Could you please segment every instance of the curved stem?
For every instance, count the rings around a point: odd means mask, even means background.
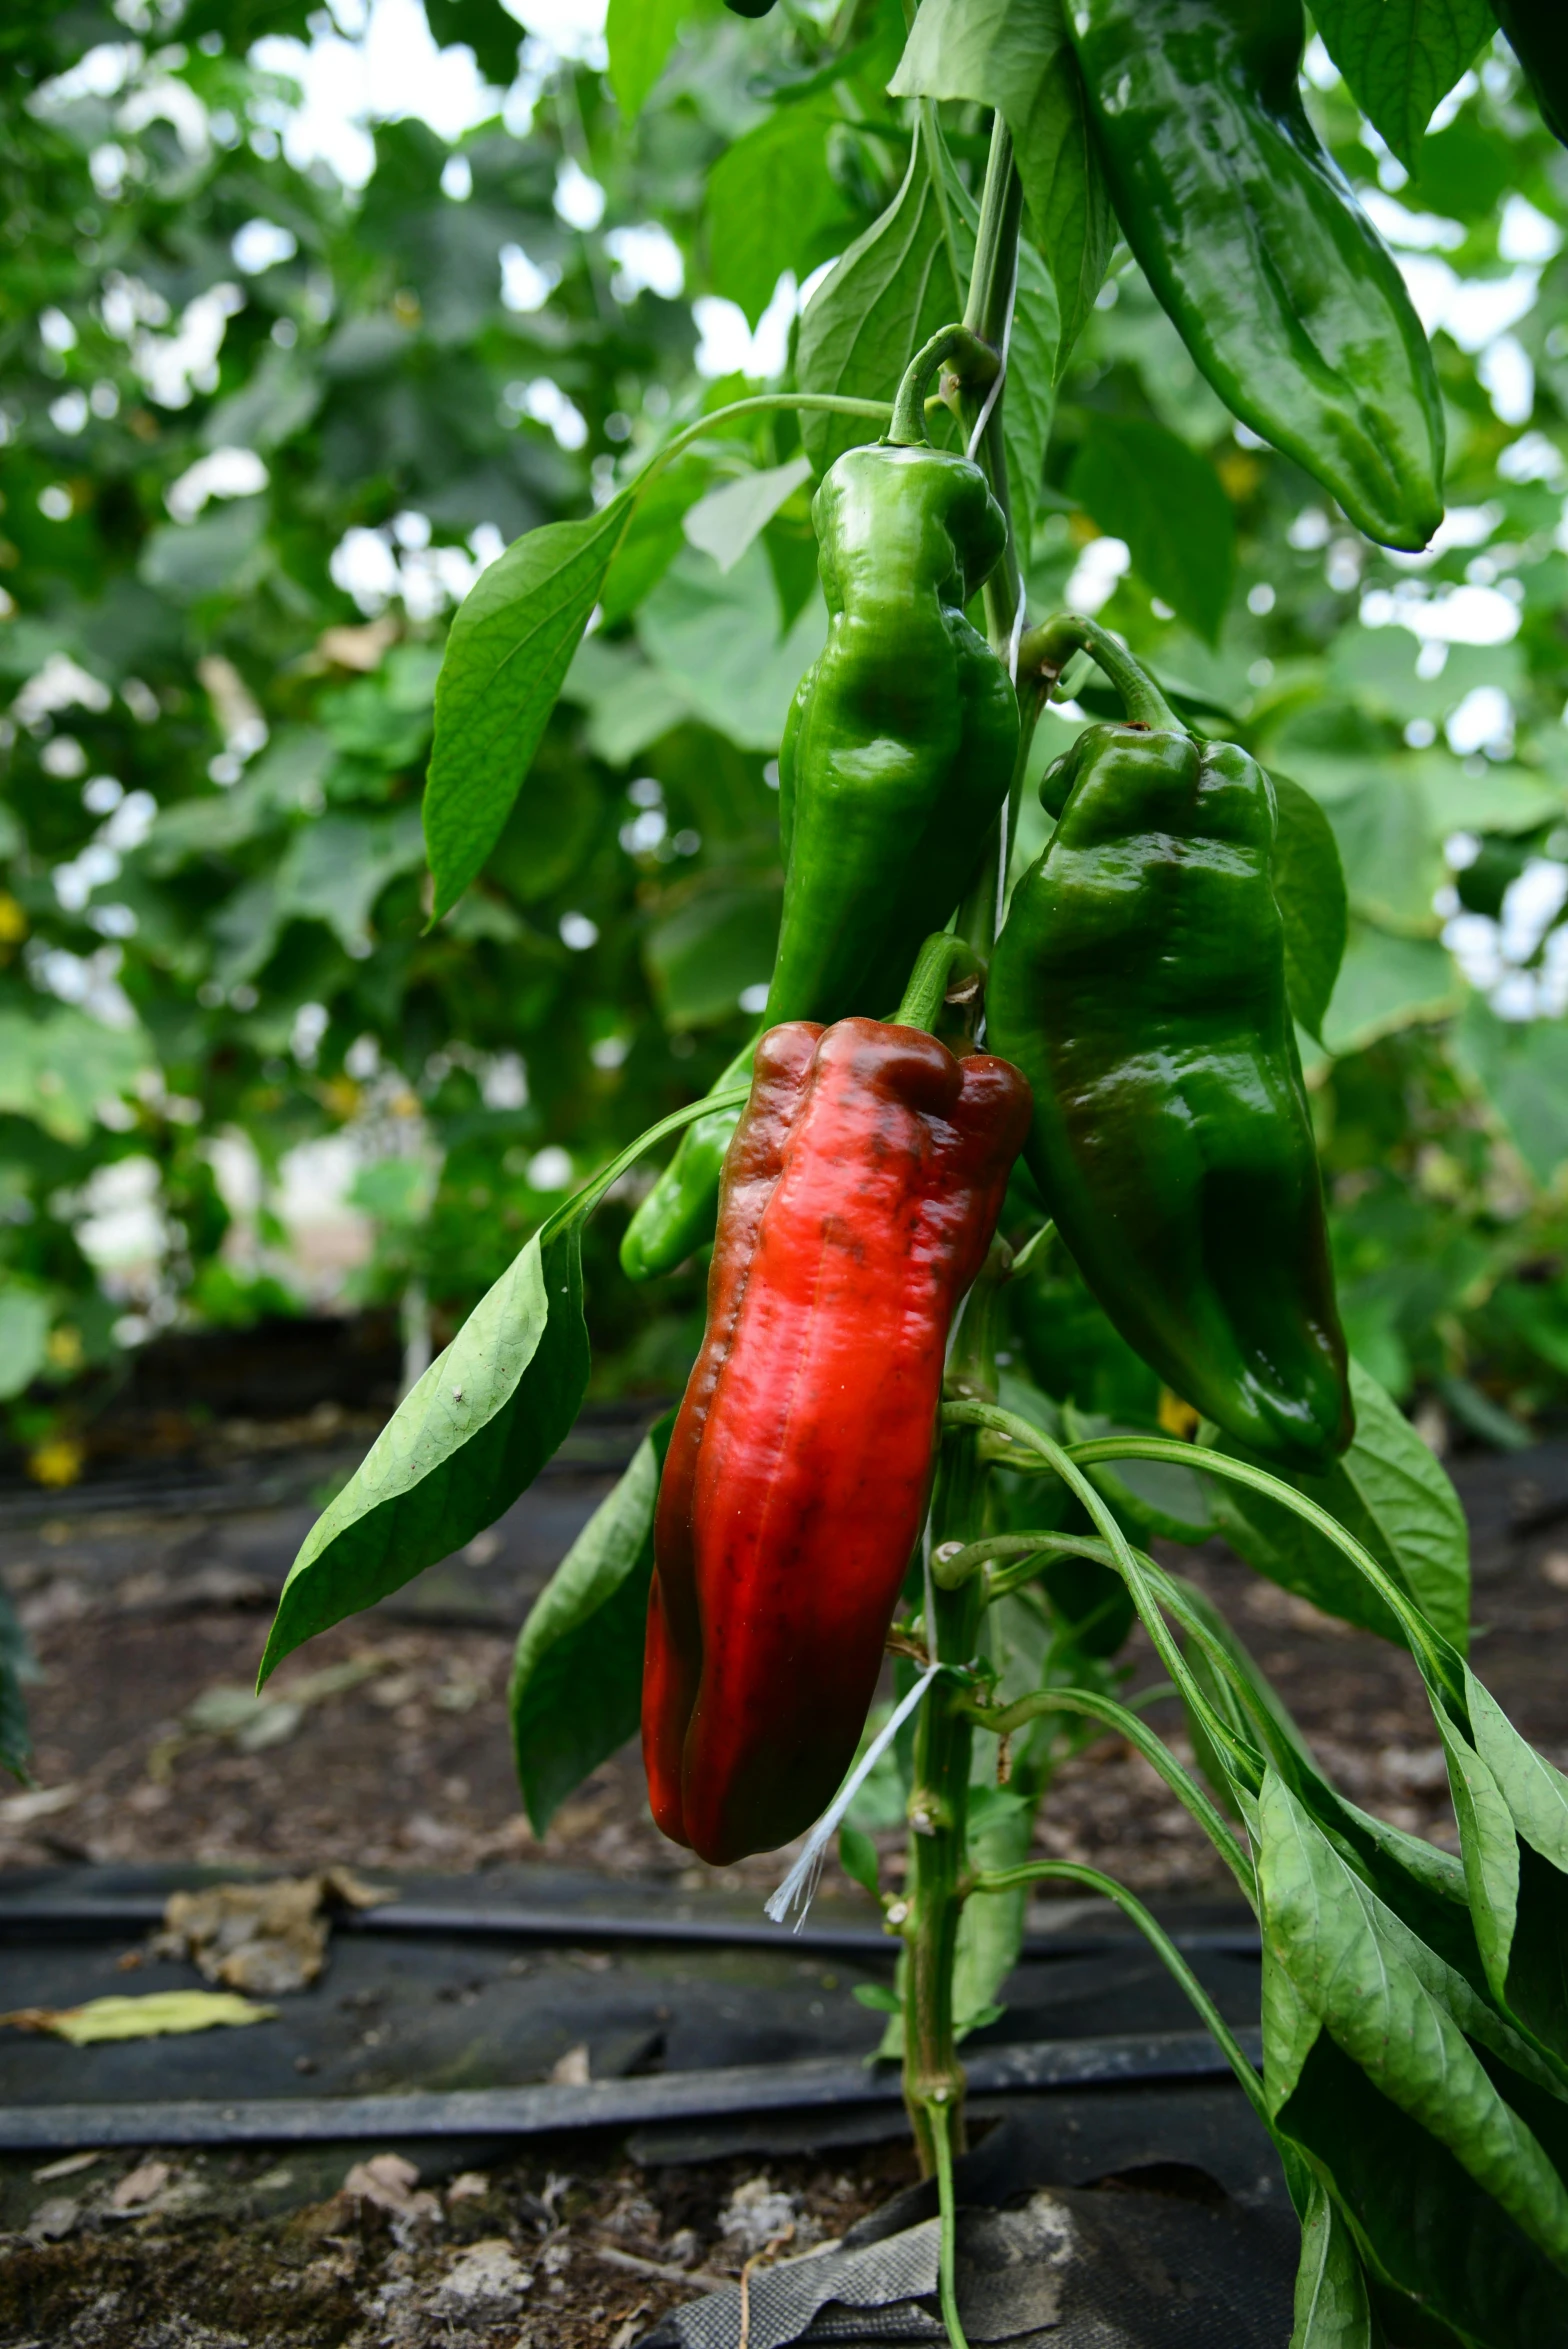
[[[1129,723],[1185,733],[1185,728],[1145,670],[1122,644],[1095,620],[1078,613],[1062,611],[1024,634],[1019,647],[1019,677],[1050,678],[1053,683],[1075,651],[1087,651],[1121,694]]]
[[[1137,1714],[1114,1699],[1090,1691],[1042,1689],[1002,1709],[987,1708],[967,1699],[959,1703],[981,1727],[1001,1736],[1054,1712],[1076,1714],[1100,1721],[1134,1746],[1203,1829],[1230,1870],[1249,1905],[1256,1911],[1258,1900],[1255,1874],[1234,1833],[1210,1797],[1184,1769],[1152,1729]]]
[[[701,416],[675,434],[667,443],[652,453],[625,487],[638,495],[665,465],[714,427],[746,415],[783,410],[840,414],[886,424],[892,414],[891,403],[842,395],[787,391],[752,395]]]
[[[978,962],[967,940],[949,931],[928,936],[920,950],[893,1023],[932,1032],[943,1005],[947,999],[955,967],[967,961],[970,966],[971,986],[963,1000],[971,1000],[978,987]]]
[[[1244,1784],[1254,1789],[1261,1783],[1261,1757],[1220,1718],[1192,1674],[1161,1613],[1142,1569],[1116,1518],[1070,1453],[1023,1418],[990,1404],[958,1399],[943,1405],[943,1426],[987,1428],[1034,1452],[1061,1477],[1108,1541],[1109,1561],[1124,1579],[1156,1652],[1217,1749]],[[1184,1458],[1192,1447],[1181,1446]]]
[[[975,1879],[973,1893],[1004,1892],[1032,1882],[1054,1880],[1080,1884],[1112,1900],[1134,1922],[1171,1972],[1226,2058],[1256,2114],[1273,2139],[1275,2132],[1261,2079],[1214,2004],[1168,1936],[1134,1894],[1096,1869],[1066,1861],[1041,1861]]]
[[[1413,1651],[1424,1655],[1444,1689],[1463,1708],[1467,1703],[1463,1681],[1452,1669],[1452,1652],[1415,1604],[1368,1551],[1331,1514],[1272,1473],[1208,1449],[1172,1439],[1111,1436],[1071,1447],[1069,1456],[1080,1465],[1118,1458],[1142,1458],[1192,1467],[1251,1488],[1284,1505],[1330,1540],[1376,1589],[1404,1628]]]
[[[933,1580],[943,1589],[956,1589],[994,1559],[1046,1559],[1059,1556],[1092,1556],[1103,1561],[1106,1545],[1095,1537],[1041,1531],[988,1536],[932,1557]],[[988,1596],[1002,1595],[1000,1578],[988,1585]],[[1032,1578],[1019,1575],[1017,1581]],[[1005,1587],[1016,1587],[1015,1581]]]
[[[749,1084],[711,1093],[667,1115],[641,1134],[549,1216],[538,1231],[541,1242],[595,1209],[614,1182],[646,1151],[662,1139],[711,1113],[743,1108],[750,1094]]]
[[[898,386],[886,439],[891,446],[918,447],[929,446],[924,417],[926,388],[933,373],[948,364],[963,382],[989,384],[996,376],[999,365],[998,356],[965,325],[956,323],[941,327],[912,357]]]

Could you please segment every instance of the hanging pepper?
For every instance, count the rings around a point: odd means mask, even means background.
[[[1008,792],[1018,739],[1017,702],[1005,668],[963,613],[1006,547],[1006,523],[977,465],[927,444],[921,401],[937,338],[911,365],[886,441],[845,451],[826,474],[812,505],[829,626],[826,646],[794,696],[780,753],[780,823],[786,875],[778,950],[762,1026],[803,1018],[833,1020],[852,1012],[883,1016],[898,1002],[921,940],[941,927],[976,875],[988,832]],[[620,1261],[633,1280],[671,1269],[711,1234],[720,1162],[735,1120],[732,1111],[694,1125],[625,1233]],[[743,1054],[719,1082],[732,1085],[747,1072]]]
[[[920,1029],[850,1017],[827,1030],[803,1021],[775,1027],[758,1043],[753,1090],[725,1163],[705,1337],[672,1433],[658,1500],[644,1680],[643,1738],[653,1816],[664,1833],[716,1865],[783,1843],[807,1827],[831,1798],[851,1761],[875,1690],[888,1623],[926,1512],[947,1336],[954,1313],[985,1257],[1029,1113],[1028,1087],[1015,1069],[987,1054],[959,1059]]]
[[[1065,11],[1118,219],[1136,258],[1197,364],[1235,415],[1299,463],[1330,491],[1356,526],[1384,545],[1422,549],[1442,518],[1443,414],[1431,351],[1397,269],[1306,119],[1298,83],[1306,27],[1300,0],[1074,0]]]
[[[1040,861],[1017,886],[992,962],[987,998],[988,1039],[1030,1077],[1035,1102],[1027,1159],[1078,1269],[1117,1329],[1173,1390],[1248,1447],[1299,1467],[1321,1466],[1351,1440],[1353,1422],[1310,1116],[1286,997],[1281,924],[1270,876],[1276,814],[1270,779],[1241,748],[1191,738],[1138,665],[1095,625],[1068,614],[1040,632],[1087,644],[1124,696],[1127,720],[1088,728],[1046,778],[1041,797],[1061,814]]]

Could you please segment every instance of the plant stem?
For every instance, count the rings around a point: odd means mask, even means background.
[[[964,2073],[957,2054],[953,1997],[956,1945],[964,1892],[972,1723],[959,1704],[963,1685],[946,1676],[932,1688],[917,1726],[908,1813],[911,1825],[904,1981],[904,2094],[923,2174],[937,2173],[937,2127],[945,2128],[952,2153],[964,2150]],[[996,1393],[994,1307],[1006,1268],[1006,1250],[994,1244],[954,1332],[945,1387],[948,1396],[983,1398]],[[966,1428],[943,1438],[931,1514],[930,1539],[934,1547],[982,1529],[986,1476],[976,1437]],[[945,1591],[930,1583],[927,1646],[934,1660],[965,1664],[976,1651],[985,1595],[978,1579],[958,1591]]]
[[[1074,612],[1061,612],[1026,632],[1019,644],[1019,677],[1031,680],[1046,699],[1074,653],[1087,652],[1121,694],[1129,722],[1165,730],[1185,731],[1150,676],[1123,645],[1095,620]]]

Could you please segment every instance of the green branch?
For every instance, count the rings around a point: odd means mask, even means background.
[[[1073,1446],[1068,1456],[1081,1466],[1114,1459],[1135,1458],[1178,1464],[1242,1484],[1280,1503],[1313,1527],[1342,1552],[1384,1600],[1404,1628],[1412,1651],[1424,1656],[1446,1693],[1468,1714],[1463,1677],[1455,1671],[1453,1653],[1416,1604],[1360,1542],[1325,1509],[1270,1472],[1205,1448],[1172,1439],[1112,1436]]]
[[[1054,1880],[1080,1884],[1109,1898],[1133,1921],[1172,1973],[1226,2058],[1256,2114],[1273,2139],[1276,2135],[1262,2082],[1256,2070],[1170,1938],[1134,1894],[1096,1869],[1070,1862],[1049,1860],[1029,1863],[976,1880],[971,1890],[977,1894],[1006,1892],[1037,1881]]]
[[[973,1700],[959,1699],[959,1704],[980,1726],[1000,1736],[1057,1711],[1098,1720],[1127,1739],[1141,1754],[1207,1834],[1233,1875],[1249,1904],[1256,1913],[1258,1898],[1255,1874],[1234,1833],[1210,1797],[1184,1769],[1153,1730],[1137,1714],[1114,1699],[1091,1691],[1041,1689],[1003,1708],[986,1707]]]

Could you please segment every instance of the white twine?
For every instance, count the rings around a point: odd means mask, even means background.
[[[1005,382],[1015,308],[1019,269],[1018,251],[1015,244],[1011,277],[998,370],[988,391],[966,449],[969,460],[973,462]]]
[[[865,1781],[902,1726],[921,1703],[935,1678],[948,1667],[933,1661],[904,1696],[845,1781],[833,1803],[817,1822],[794,1866],[766,1904],[765,1913],[774,1923],[785,1924],[798,1903],[793,1929],[797,1933],[805,1921],[818,1888],[828,1846]]]

